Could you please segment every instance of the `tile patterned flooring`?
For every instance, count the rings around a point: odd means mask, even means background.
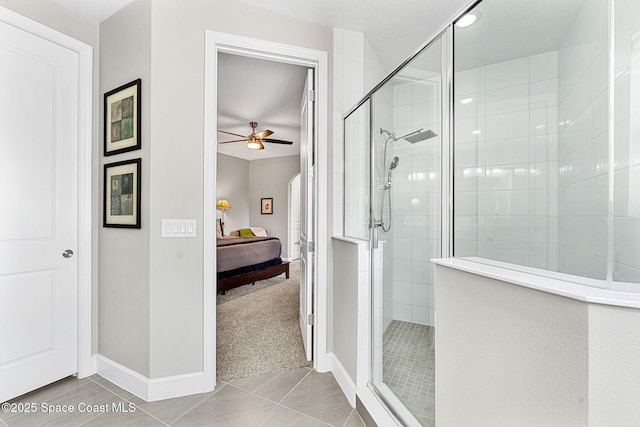
[[[396,396],[423,426],[435,426],[435,366],[434,327],[401,321],[393,320],[384,332],[383,339],[383,376],[385,384],[393,391]]]
[[[351,407],[331,373],[319,373],[307,367],[259,376],[236,379],[227,383],[220,381],[213,392],[148,403],[96,375],[83,379],[68,378],[10,401],[19,404],[35,403],[36,411],[31,413],[15,413],[0,411],[0,426],[103,426],[276,426],[280,427],[317,426],[363,427],[364,423],[355,410]],[[47,408],[60,408],[66,404],[74,409],[74,413],[56,412],[47,413],[42,407]],[[113,408],[125,408],[130,412],[114,411]],[[86,410],[95,407],[97,411]]]

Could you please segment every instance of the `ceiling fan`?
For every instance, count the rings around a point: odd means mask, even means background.
[[[239,142],[247,142],[247,146],[249,149],[260,150],[264,149],[263,142],[292,145],[293,141],[287,141],[276,139],[266,138],[274,133],[269,129],[256,133],[255,130],[259,123],[251,121],[249,124],[252,129],[251,133],[247,136],[221,130],[219,132],[243,138],[229,141],[223,141],[218,143],[221,144]]]

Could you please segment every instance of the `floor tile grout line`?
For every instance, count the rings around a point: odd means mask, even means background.
[[[117,397],[125,401],[125,402],[129,402],[129,400],[136,396],[132,393],[130,392],[127,392],[132,394],[132,396],[128,398],[123,397],[119,395],[119,394],[108,388],[104,385],[97,382],[92,379],[89,380],[93,382],[93,383],[99,386],[113,394]],[[118,387],[118,386],[112,383],[110,384],[112,384]],[[126,392],[127,390],[122,389]]]
[[[133,403],[129,401],[134,397],[136,397],[133,393],[130,398],[127,399],[111,390],[102,384],[99,383],[93,379],[89,378],[93,383],[109,392],[118,398],[122,399],[124,402]],[[148,415],[162,424],[168,427],[168,424],[156,417],[152,414],[136,405],[135,406],[137,411],[139,410]],[[84,425],[102,415],[103,414],[97,414],[96,416],[85,422],[80,425]],[[112,383],[111,384],[118,386]]]
[[[314,370],[309,370],[309,372],[304,375],[285,395],[280,401],[275,401],[265,397],[259,395],[254,392],[247,390],[233,384],[228,385],[237,389],[248,393],[272,403],[276,404],[274,406],[268,413],[272,411],[277,407],[281,407],[294,412],[305,416],[313,419],[324,424],[331,426],[332,424],[326,422],[310,415],[295,409],[287,406],[281,403],[306,377],[310,375],[311,372],[314,372]]]
[[[170,426],[173,425],[179,420],[199,406],[211,398],[221,390],[231,385],[227,383],[223,383],[223,385],[219,388],[216,387],[212,393],[208,396],[195,405],[193,406],[181,415],[169,423],[166,424]]]
[[[301,384],[301,382],[309,376],[310,376],[312,372],[315,372],[315,370],[311,369],[294,385],[291,388],[277,403],[283,402],[292,392],[297,386]]]
[[[277,407],[281,407],[291,411],[305,416],[319,422],[330,426],[334,426],[335,425],[329,423],[326,421],[321,420],[313,416],[300,411],[282,404],[278,403],[275,404],[277,405],[273,408]]]

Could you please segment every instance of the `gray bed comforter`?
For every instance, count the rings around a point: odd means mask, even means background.
[[[280,240],[274,237],[241,237],[235,238],[217,239],[217,273],[232,270],[273,260],[280,257],[281,253],[281,244]]]

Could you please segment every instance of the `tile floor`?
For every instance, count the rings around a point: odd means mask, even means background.
[[[383,339],[383,376],[385,384],[391,389],[396,396],[423,426],[435,426],[435,366],[434,327],[401,321],[393,320],[384,332]]]
[[[129,426],[292,426],[319,426],[363,427],[364,423],[356,412],[349,404],[331,373],[319,373],[307,367],[260,376],[238,379],[228,382],[220,382],[213,392],[149,403],[116,386],[97,375],[83,379],[68,378],[10,401],[20,405],[35,403],[35,413],[16,413],[0,411],[0,426]],[[73,413],[55,412],[62,409],[62,405],[68,405],[74,409]],[[43,408],[53,408],[50,414]]]

